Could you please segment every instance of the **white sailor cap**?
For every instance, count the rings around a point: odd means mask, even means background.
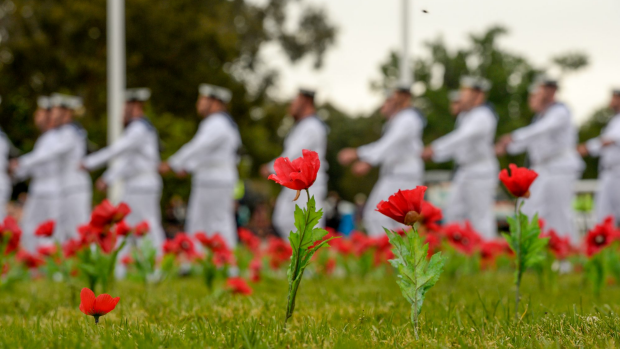
[[[450,102],[458,102],[460,99],[460,95],[461,95],[459,90],[453,90],[448,92],[448,98]]]
[[[546,87],[559,88],[558,81],[547,76],[543,75],[540,75],[535,78],[533,82],[528,89],[530,93],[534,92],[538,87],[542,86]]]
[[[73,110],[77,110],[82,108],[83,106],[82,98],[75,96],[68,95],[57,93],[53,93],[50,97],[50,107],[61,107]]]
[[[50,109],[51,105],[50,97],[46,96],[39,96],[37,99],[37,104],[38,108],[43,109]]]
[[[298,92],[299,94],[310,98],[313,99],[315,98],[316,92],[315,90],[308,88],[299,88]]]
[[[613,89],[612,92],[613,95],[620,96],[620,88],[616,88],[618,89]]]
[[[490,81],[486,79],[480,77],[468,76],[463,76],[460,80],[461,87],[465,88],[469,88],[477,90],[484,92],[488,92],[492,85]]]
[[[229,103],[232,98],[232,93],[229,89],[222,87],[206,84],[201,84],[199,87],[199,95],[212,98],[217,99],[225,103]]]
[[[135,88],[131,89],[127,89],[125,93],[125,100],[128,102],[145,102],[149,100],[151,95],[151,90],[147,88]]]

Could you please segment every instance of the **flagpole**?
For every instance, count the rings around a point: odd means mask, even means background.
[[[409,37],[410,31],[409,27],[410,15],[409,0],[402,0],[402,41],[400,63],[399,69],[400,75],[400,83],[404,85],[408,85],[412,83],[412,77],[410,64],[409,51]]]
[[[113,143],[120,137],[123,126],[122,118],[123,108],[123,97],[126,85],[125,33],[125,0],[107,0],[107,97],[108,129],[108,145]],[[108,198],[112,201],[117,203],[120,199],[120,184],[111,182],[108,191]]]

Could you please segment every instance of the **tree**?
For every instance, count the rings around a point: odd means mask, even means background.
[[[231,114],[239,124],[246,153],[260,161],[276,152],[262,150],[278,148],[277,125],[284,115],[281,108],[274,109],[267,92],[277,79],[277,70],[261,57],[260,49],[269,43],[278,44],[293,63],[308,56],[314,59],[316,68],[320,67],[326,50],[335,43],[336,30],[322,10],[309,6],[306,1],[270,0],[259,3],[241,0],[126,0],[127,83],[129,87],[151,87],[153,96],[148,113],[158,130],[165,146],[163,158],[167,158],[194,134],[198,121],[194,107],[199,83],[206,82],[227,87],[233,91]],[[3,99],[1,124],[17,147],[27,151],[32,148],[36,133],[31,121],[37,96],[57,92],[77,94],[85,98],[86,116],[81,120],[88,131],[90,140],[100,147],[106,144],[106,0],[0,0],[0,89]],[[172,192],[188,195],[189,182],[166,178],[164,203]],[[292,23],[288,15],[292,6],[303,9],[297,23]]]

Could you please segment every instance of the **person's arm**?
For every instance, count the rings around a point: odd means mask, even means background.
[[[389,154],[395,151],[395,148],[405,140],[412,137],[412,136],[420,133],[423,124],[411,118],[403,118],[401,119],[396,119],[381,138],[375,142],[357,148],[357,155],[360,160],[375,166],[379,165]]]
[[[68,132],[68,130],[54,131],[58,132],[48,143],[45,147],[41,147],[25,155],[21,156],[18,160],[20,171],[29,172],[35,167],[43,163],[54,161],[55,158],[71,150],[74,146],[73,137]]]
[[[227,137],[227,133],[223,131],[225,127],[231,127],[225,124],[226,120],[216,119],[207,124],[202,122],[195,136],[178,151],[168,159],[168,163],[175,172],[187,171],[193,158],[201,153],[208,153],[210,149],[216,146]]]
[[[482,114],[473,114],[465,116],[468,119],[464,119],[459,127],[450,133],[436,140],[431,144],[433,151],[433,162],[444,162],[449,160],[454,157],[456,150],[460,148],[463,144],[479,136],[483,136],[488,125],[485,125],[486,121]]]
[[[127,161],[130,158],[120,158],[118,162],[116,162],[105,171],[101,177],[104,182],[109,185],[120,179],[125,179],[131,177],[134,173],[135,168],[131,162]]]
[[[128,151],[130,151],[141,145],[144,140],[145,133],[147,132],[146,127],[137,123],[134,123],[129,126],[118,140],[111,145],[100,150],[88,156],[83,160],[83,164],[87,169],[92,170],[102,167],[112,159],[119,156]]]
[[[518,129],[511,134],[513,142],[526,144],[539,137],[550,132],[552,132],[561,128],[567,123],[571,122],[569,112],[563,107],[551,107],[554,109],[551,110],[537,122],[528,126]]]
[[[613,144],[620,145],[620,119],[615,120],[613,118],[608,126],[599,137],[588,140],[585,144],[589,155],[594,156],[599,156],[603,148],[608,145]]]

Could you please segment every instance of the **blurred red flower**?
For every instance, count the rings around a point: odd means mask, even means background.
[[[24,250],[21,250],[17,252],[16,256],[17,260],[23,264],[28,268],[31,269],[35,269],[45,264],[45,261],[40,257],[36,255],[30,253]]]
[[[503,169],[500,173],[499,178],[504,184],[510,193],[516,197],[523,197],[528,198],[530,194],[529,189],[531,185],[538,175],[536,172],[526,168],[518,167],[514,164],[509,164],[510,174],[509,174],[507,169]]]
[[[228,278],[226,284],[226,288],[229,290],[234,294],[249,295],[251,295],[253,291],[244,279],[239,277],[230,277],[232,278]]]
[[[213,234],[210,238],[207,234],[203,232],[197,232],[194,236],[203,246],[214,252],[229,251],[229,249],[223,237],[218,233]]]
[[[508,250],[511,250],[508,244],[504,239],[498,240],[483,241],[480,245],[480,254],[482,263],[482,267],[486,268],[494,265],[497,258]]]
[[[438,208],[427,201],[423,201],[422,204],[420,213],[422,217],[422,224],[429,230],[434,232],[438,232],[441,228],[438,223],[443,217],[441,209]]]
[[[139,237],[145,236],[145,235],[149,233],[150,229],[150,227],[148,221],[143,221],[139,223],[134,227],[134,234]]]
[[[53,220],[49,220],[40,224],[35,231],[35,236],[40,237],[51,237],[53,234],[55,227],[55,221]]]
[[[551,228],[549,231],[540,235],[541,238],[549,238],[547,247],[550,252],[554,255],[556,259],[560,259],[561,260],[567,258],[573,251],[570,241],[569,236],[561,237]]]
[[[96,297],[93,291],[87,288],[83,288],[80,294],[81,302],[79,308],[84,314],[95,317],[95,322],[98,323],[100,317],[105,315],[114,310],[116,306],[120,300],[120,297],[114,298],[107,294],[102,294]]]
[[[133,257],[129,254],[128,254],[124,256],[120,260],[122,264],[126,266],[134,264],[135,261],[134,261]]]
[[[280,238],[270,237],[268,240],[268,245],[266,251],[269,258],[270,267],[273,269],[277,269],[284,263],[289,260],[292,254],[292,249],[288,243]]]
[[[37,253],[42,256],[48,257],[56,254],[57,252],[57,246],[55,245],[46,245],[42,246],[39,246],[37,249]]]
[[[441,247],[441,239],[439,235],[435,233],[429,233],[427,234],[426,234],[424,243],[429,245],[428,246],[427,257],[428,258],[432,257],[432,255],[439,251]]]
[[[400,190],[389,197],[388,201],[381,201],[377,206],[376,210],[402,224],[408,225],[412,225],[422,219],[421,215],[423,198],[427,187],[423,186],[418,186],[414,189],[410,190]]]
[[[0,227],[0,240],[4,241],[5,239],[9,240],[4,252],[6,255],[13,252],[18,249],[22,233],[22,232],[15,219],[11,216],[7,216]]]
[[[591,230],[589,232],[585,238],[586,250],[587,256],[590,257],[599,252],[606,247],[610,245],[613,241],[618,239],[618,235],[615,230],[613,222],[613,217],[610,216],[605,219],[603,223],[597,225]]]
[[[131,211],[128,205],[124,203],[120,203],[116,208],[105,198],[99,205],[95,206],[91,215],[91,219],[90,224],[97,227],[108,227],[112,224],[119,222],[125,218]]]
[[[302,157],[296,159],[291,162],[289,158],[281,157],[275,160],[274,167],[276,173],[271,175],[267,178],[281,185],[297,191],[308,189],[315,182],[320,166],[320,160],[317,152],[304,149],[302,151]]]
[[[255,257],[250,263],[249,265],[250,275],[250,280],[253,282],[259,282],[261,278],[262,261],[260,257],[258,258]]]
[[[472,255],[479,247],[482,241],[480,236],[473,228],[470,222],[466,221],[464,226],[462,226],[457,223],[450,224],[444,227],[444,231],[443,233],[452,247],[453,247],[458,251],[467,255]]]
[[[118,222],[115,227],[115,231],[116,235],[121,236],[126,236],[130,234],[131,234],[132,230],[130,226],[123,220],[119,222]]]
[[[244,245],[248,247],[249,250],[255,253],[259,251],[261,241],[251,230],[240,227],[238,230],[238,235],[240,240]]]

